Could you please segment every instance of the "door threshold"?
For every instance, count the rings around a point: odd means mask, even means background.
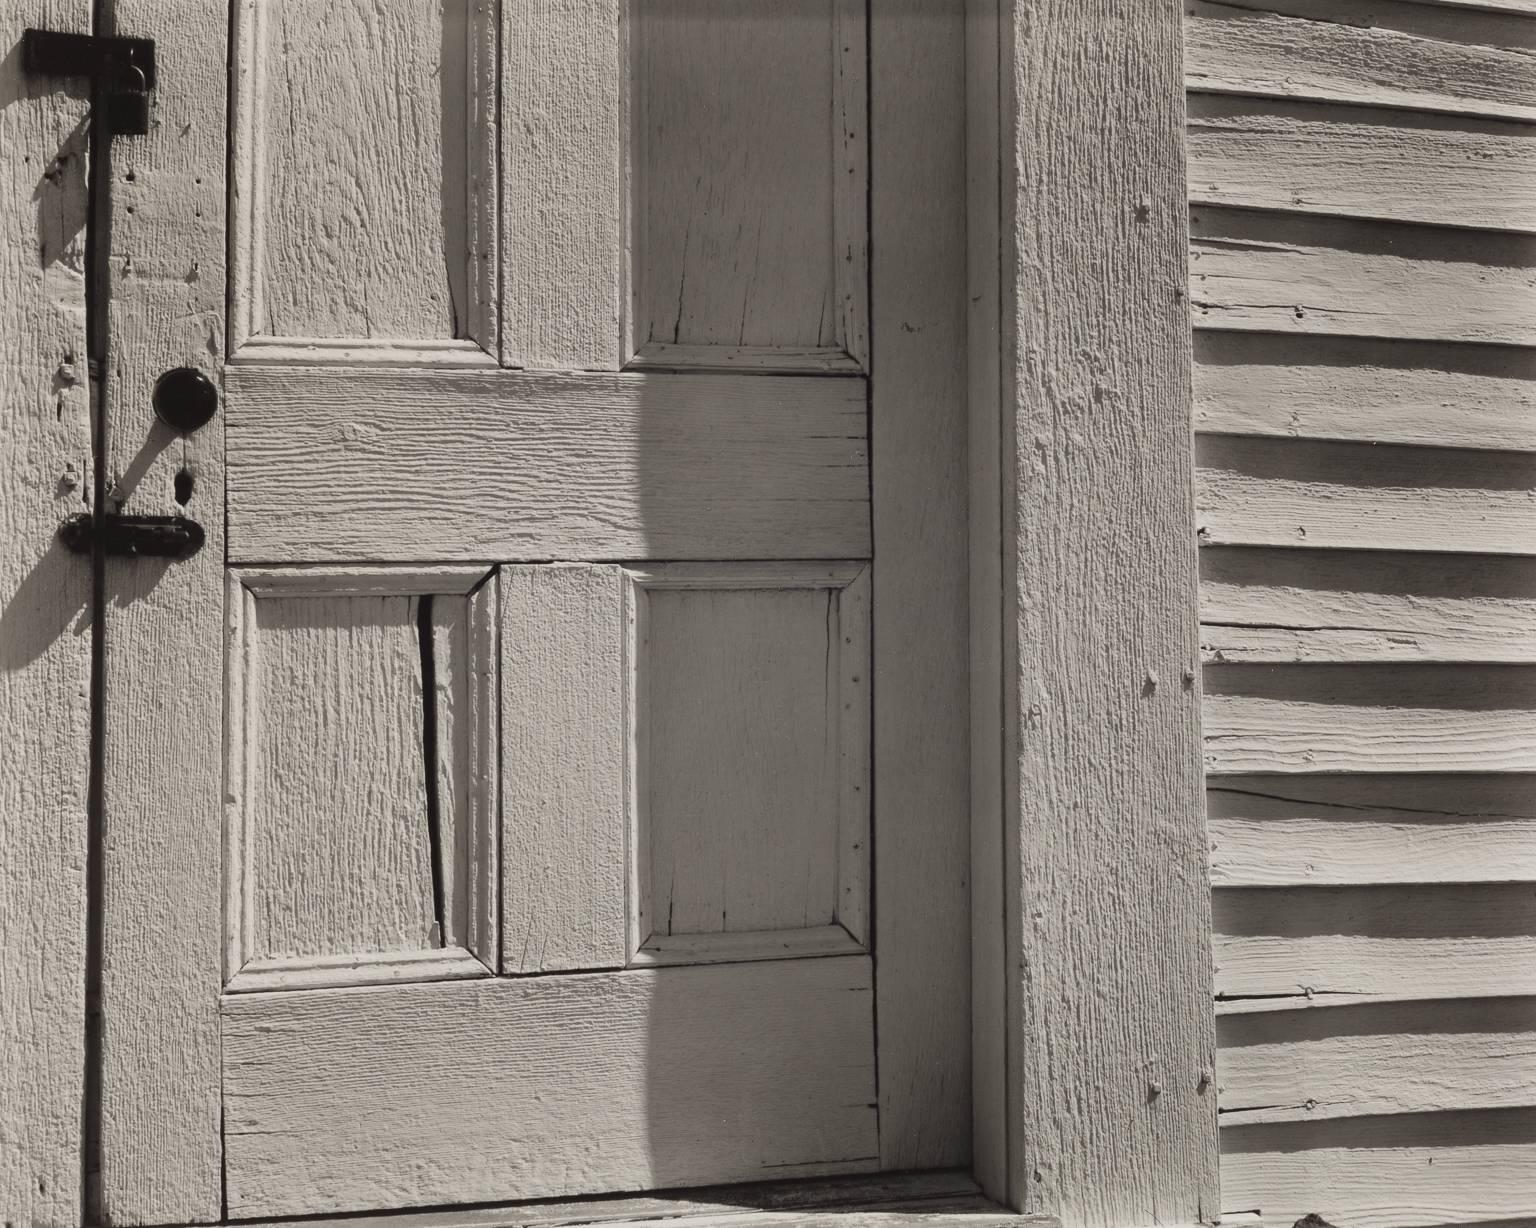
[[[636,1196],[623,1194],[582,1199],[270,1220],[229,1221],[245,1228],[575,1228],[582,1225],[622,1228],[674,1224],[679,1228],[786,1228],[791,1225],[813,1228],[904,1228],[932,1223],[957,1228],[1061,1228],[1055,1217],[1015,1213],[989,1200],[965,1170],[934,1171],[709,1187]]]

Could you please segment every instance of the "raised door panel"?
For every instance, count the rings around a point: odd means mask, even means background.
[[[438,568],[418,571],[248,570],[231,574],[229,817],[227,828],[226,991],[244,992],[490,974],[496,919],[494,603],[479,569]]]
[[[233,350],[243,361],[490,361],[496,350],[495,4],[455,0],[430,5],[411,0],[344,0],[319,6],[300,0],[243,0],[235,23],[233,145],[235,182],[232,299]]]

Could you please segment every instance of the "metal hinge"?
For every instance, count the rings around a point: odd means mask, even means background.
[[[186,558],[202,547],[205,537],[202,527],[194,521],[180,517],[126,516],[108,514],[101,519],[103,552],[108,556]],[[60,536],[68,549],[79,554],[90,554],[95,544],[98,523],[90,513],[82,513],[67,518],[60,527]]]
[[[27,75],[84,76],[104,86],[107,131],[115,135],[146,135],[149,129],[149,92],[156,85],[155,42],[150,39],[105,36],[27,29],[23,36],[22,68]]]

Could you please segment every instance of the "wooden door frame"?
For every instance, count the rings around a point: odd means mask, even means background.
[[[949,620],[969,618],[970,736],[971,959],[946,986],[970,980],[972,1031],[920,1068],[936,1083],[970,1078],[974,1171],[998,1201],[1086,1226],[1192,1223],[1217,1217],[1217,1156],[1209,917],[1200,751],[1184,188],[1181,11],[1175,0],[871,0],[871,212],[883,226],[872,251],[873,446],[878,538],[917,534],[922,548],[886,576],[892,608],[923,584],[952,594],[876,629],[876,674]],[[133,511],[174,513],[177,472],[196,476],[190,512],[210,531],[202,556],[154,574],[118,572],[108,638],[105,897],[118,902],[97,969],[106,1010],[99,1094],[110,1105],[96,1153],[117,1157],[86,1188],[120,1222],[196,1223],[219,1219],[218,1018],[221,782],[222,432],[163,438],[148,416],[152,376],[169,365],[223,361],[227,23],[210,20],[207,0],[115,0],[117,28],[157,40],[163,82],[157,102],[157,131],[118,154],[113,243],[145,276],[118,269],[110,478],[131,478]],[[82,1168],[79,1133],[8,1121],[5,1133],[34,1141],[25,1183],[0,1184],[6,1218],[59,1220],[58,1176]],[[924,892],[921,866],[883,881],[883,949],[919,952],[901,984],[913,1003],[953,946],[898,918],[893,901]],[[936,505],[921,493],[933,442],[969,414],[969,478]],[[50,1054],[59,1028],[85,1035],[83,997],[66,991],[21,1023],[26,1051]],[[876,840],[923,852],[923,807],[913,801]],[[85,981],[84,954],[73,935],[47,954],[59,987]],[[892,1145],[890,1164],[941,1163],[953,1139]],[[881,1042],[921,1048],[921,1026],[901,1037],[892,1011],[881,1017]],[[149,889],[170,862],[183,889],[172,901]],[[921,1116],[923,1086],[901,1111]]]
[[[1220,1212],[1210,908],[1203,791],[1187,252],[1182,10],[1176,0],[967,0],[967,87],[971,509],[975,1170],[986,1191],[1013,1207],[1086,1227],[1215,1222]]]

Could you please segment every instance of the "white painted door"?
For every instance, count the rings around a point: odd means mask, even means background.
[[[222,814],[216,843],[195,807],[161,816],[191,842],[175,866],[143,857],[107,910],[108,963],[156,892],[222,934],[221,952],[154,939],[177,970],[150,1005],[108,976],[102,1200],[124,1222],[204,1215],[212,1168],[224,1217],[288,1216],[969,1162],[961,121],[959,7],[838,0],[440,0],[238,0],[230,34],[227,328],[221,509],[203,492],[186,510],[225,523]],[[214,0],[182,0],[179,17],[140,12],[164,41],[156,127],[116,202],[125,235],[223,171],[207,136],[223,103],[204,64],[224,61]],[[121,679],[154,639],[130,609],[115,640]],[[121,1058],[120,1037],[180,1037],[181,1056]],[[166,569],[161,588],[218,582],[205,558]],[[192,170],[157,174],[177,140],[198,141]],[[188,444],[205,493],[219,443]],[[174,365],[148,327],[118,342]],[[142,786],[109,768],[108,793]],[[154,1114],[149,1141],[128,1127]]]

